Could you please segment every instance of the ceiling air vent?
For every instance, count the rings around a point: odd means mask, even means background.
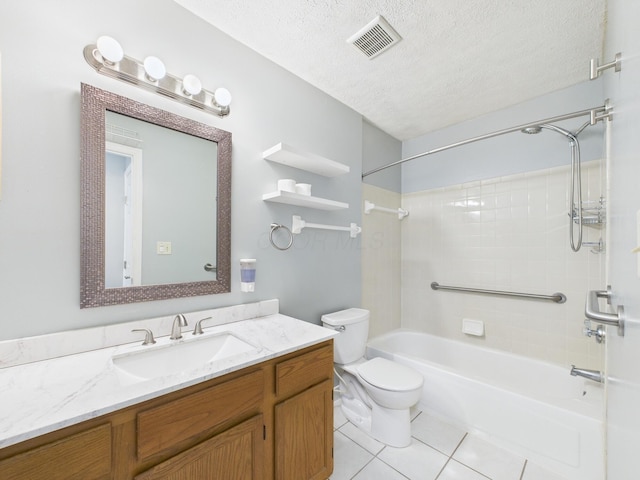
[[[347,42],[352,44],[366,56],[370,59],[375,57],[390,48],[401,40],[400,36],[389,24],[382,16],[378,16],[370,22],[364,27],[348,39]]]

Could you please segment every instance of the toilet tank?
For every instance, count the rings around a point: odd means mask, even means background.
[[[357,308],[350,308],[345,310],[323,315],[321,319],[324,327],[334,329],[338,331],[339,335],[334,338],[334,362],[340,364],[348,364],[364,357],[368,335],[369,321],[370,314],[368,310]]]

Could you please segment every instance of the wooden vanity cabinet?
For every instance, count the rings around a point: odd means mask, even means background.
[[[236,480],[298,480],[327,479],[332,472],[333,426],[332,383],[333,343],[329,341],[271,360],[99,417],[0,450],[0,480],[208,480],[213,479]]]
[[[275,476],[275,480],[305,479],[312,480],[326,480],[333,470],[333,352],[332,345],[327,345],[277,363],[275,373],[276,399],[274,421]]]

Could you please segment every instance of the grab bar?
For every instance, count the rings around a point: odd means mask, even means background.
[[[448,290],[475,293],[494,295],[525,298],[541,300],[548,300],[557,303],[566,303],[566,297],[564,294],[557,292],[551,295],[542,295],[516,292],[492,290],[471,288],[450,286],[441,285],[436,282],[432,282],[430,287],[434,290]]]
[[[610,288],[606,290],[593,290],[588,292],[585,303],[585,315],[588,319],[597,321],[609,325],[616,326],[618,329],[618,333],[620,336],[624,336],[624,306],[618,306],[616,313],[600,312],[598,300],[600,298],[606,298],[609,304],[612,296]]]

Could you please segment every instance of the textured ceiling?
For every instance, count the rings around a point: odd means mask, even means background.
[[[237,40],[362,114],[370,122],[400,140],[417,137],[431,131],[516,104],[589,79],[589,58],[601,58],[606,20],[606,0],[251,0],[174,0],[178,3]],[[346,40],[378,15],[383,15],[404,40],[370,61]]]

